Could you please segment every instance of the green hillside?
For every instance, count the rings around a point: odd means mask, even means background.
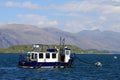
[[[32,46],[30,45],[16,45],[6,48],[0,48],[0,53],[25,53],[32,50]],[[81,54],[86,53],[87,54],[94,53],[98,54],[96,53],[105,53],[97,50],[84,50],[76,46],[72,45],[68,45],[67,44],[68,48],[70,48],[72,53],[80,53]],[[58,45],[47,45],[51,48],[55,48],[55,46],[58,47]],[[47,47],[48,46],[44,47],[43,46],[43,51],[45,51]]]

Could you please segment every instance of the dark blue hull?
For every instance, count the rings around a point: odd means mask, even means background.
[[[19,61],[19,67],[26,68],[67,68],[72,67],[73,61],[73,59],[70,59],[68,63],[62,62],[43,62],[29,61],[24,61],[22,60],[23,61]]]

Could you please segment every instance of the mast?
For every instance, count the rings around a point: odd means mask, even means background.
[[[65,45],[65,38],[62,39],[60,36],[60,41],[59,50],[60,54],[63,54]]]
[[[60,40],[59,49],[60,55],[61,53],[61,37],[60,35]]]

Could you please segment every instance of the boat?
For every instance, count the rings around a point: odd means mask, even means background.
[[[32,46],[32,50],[23,55],[20,55],[18,66],[21,68],[71,68],[73,64],[74,60],[74,54],[71,53],[71,49],[69,49],[66,45],[65,47],[64,41],[65,43],[65,39],[61,40],[63,39],[60,39],[60,45],[56,46],[53,48],[49,48],[49,46],[48,45],[38,44],[33,44]],[[47,46],[47,48],[45,47],[43,46]]]

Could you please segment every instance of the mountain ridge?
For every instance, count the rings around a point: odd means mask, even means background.
[[[119,51],[120,53],[119,47],[120,49],[120,44],[119,46],[120,40],[120,34],[119,32],[105,31],[96,30],[92,31],[87,31],[87,30],[79,32],[80,33],[72,33],[60,30],[56,28],[38,28],[37,26],[24,24],[7,24],[5,25],[0,25],[0,47],[3,48],[8,47],[13,45],[22,44],[33,44],[37,43],[48,44],[59,44],[59,38],[60,36],[66,38],[66,44],[76,45],[77,46],[83,49],[93,49],[104,50],[115,51]]]

